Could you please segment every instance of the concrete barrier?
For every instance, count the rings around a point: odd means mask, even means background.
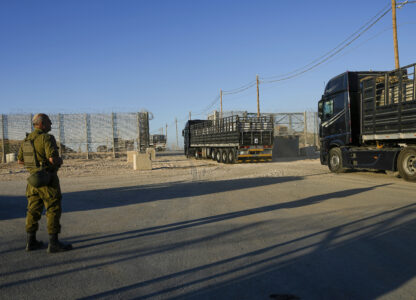
[[[15,162],[17,160],[16,157],[16,153],[10,153],[6,154],[6,163],[13,162]]]
[[[146,150],[146,154],[150,155],[150,158],[153,162],[156,158],[156,152],[154,148],[147,148]]]
[[[139,153],[135,153],[133,156],[133,169],[136,170],[152,170],[152,162],[149,156],[149,154]]]
[[[127,162],[129,163],[133,163],[133,156],[139,152],[136,151],[127,151]]]

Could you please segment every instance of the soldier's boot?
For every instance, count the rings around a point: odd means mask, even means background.
[[[36,232],[28,232],[27,234],[26,251],[30,251],[39,249],[43,247],[43,242],[41,241],[36,240]]]
[[[72,250],[72,245],[63,243],[58,240],[58,234],[50,234],[49,237],[49,243],[47,251],[49,253],[53,253],[62,252],[70,250]]]

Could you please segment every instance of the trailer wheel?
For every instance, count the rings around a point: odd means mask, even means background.
[[[195,158],[196,159],[198,159],[196,160],[200,159],[200,155],[198,150],[200,149],[196,149],[195,152],[195,156],[194,154]]]
[[[328,162],[328,166],[331,172],[338,173],[342,173],[346,171],[346,170],[343,166],[342,156],[341,149],[336,147],[337,148],[332,148],[329,153]]]
[[[215,149],[211,149],[211,156],[212,160],[216,160],[216,150]]]
[[[215,155],[216,160],[219,164],[221,161],[221,152],[218,150],[216,150]]]
[[[233,149],[229,149],[227,152],[227,162],[231,164],[234,164],[235,162],[235,156],[234,151]]]
[[[227,158],[227,149],[223,149],[222,151],[221,149],[221,162],[224,163],[228,163]]]
[[[416,181],[416,148],[408,147],[403,149],[400,153],[398,157],[398,161],[397,166],[401,177],[408,181]]]

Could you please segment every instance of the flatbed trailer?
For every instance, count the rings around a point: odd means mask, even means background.
[[[183,131],[184,141],[184,152],[187,157],[204,158],[209,158],[224,163],[233,163],[248,160],[271,160],[274,135],[274,121],[272,116],[239,116],[238,115],[212,120],[189,120],[186,125]]]

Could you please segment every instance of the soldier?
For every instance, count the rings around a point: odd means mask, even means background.
[[[43,242],[36,240],[36,232],[38,229],[38,221],[40,220],[44,207],[46,208],[47,228],[49,235],[49,243],[47,252],[52,253],[66,251],[72,249],[72,245],[61,243],[58,239],[58,233],[60,233],[61,201],[62,197],[57,172],[62,163],[54,136],[47,133],[51,130],[52,123],[46,114],[36,114],[33,118],[34,129],[32,133],[28,134],[19,150],[18,157],[18,163],[23,164],[30,174],[26,190],[26,194],[28,202],[26,221],[26,228],[27,236],[26,251],[36,250],[43,247]]]

